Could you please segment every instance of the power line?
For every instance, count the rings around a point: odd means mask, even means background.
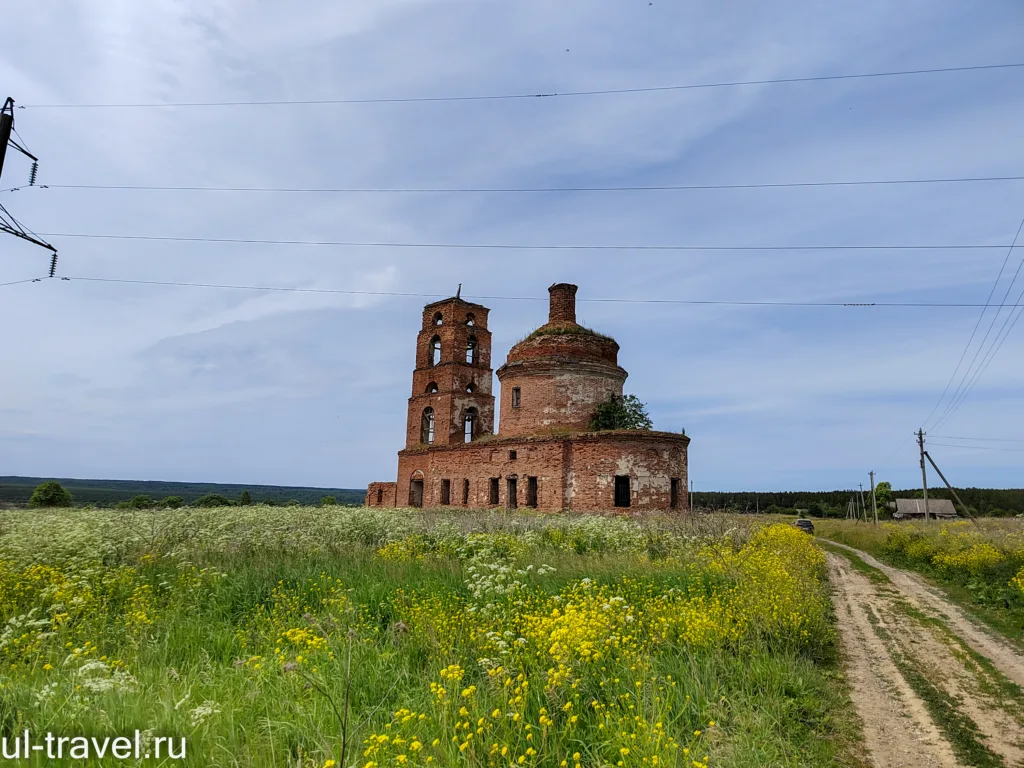
[[[95,108],[153,108],[259,106],[353,104],[521,100],[660,92],[758,85],[814,82],[947,73],[1017,68],[1024,67],[1024,63],[998,64],[819,76],[718,82],[663,86],[553,92],[486,95],[325,99],[199,102],[135,103],[44,104],[26,105],[32,109]]]
[[[889,456],[879,467],[883,468],[887,467],[894,457],[904,448],[911,438],[915,436],[915,433],[910,433],[905,439]]]
[[[930,442],[928,445],[955,448],[962,448],[974,450],[985,450],[1007,452],[1020,452],[1024,453],[1024,449],[1003,448],[984,446],[979,446],[959,445],[949,444]]]
[[[806,251],[827,250],[850,251],[899,250],[947,250],[1000,249],[1008,247],[1001,244],[961,244],[901,245],[832,245],[762,246],[684,245],[577,245],[573,244],[553,245],[501,244],[489,243],[437,243],[310,240],[289,240],[133,235],[86,233],[41,233],[42,236],[76,238],[148,241],[191,242],[242,244],[292,245],[355,247],[474,249],[513,250],[573,250],[624,251],[628,250],[647,251]],[[1011,245],[1010,249],[1024,246]]]
[[[1006,318],[998,333],[995,341],[983,360],[976,374],[970,383],[968,388],[961,397],[959,402],[945,420],[951,417],[973,390],[1014,328],[1023,310],[1018,310],[1016,316],[1013,315],[1013,309],[1021,306],[1020,302],[1024,295],[1024,290],[1015,304],[1002,305],[1011,308],[1010,314]],[[940,421],[935,426],[940,426],[945,421]]]
[[[924,308],[972,308],[980,305],[937,303],[889,302],[807,302],[785,301],[728,300],[635,299],[620,298],[580,298],[577,302],[600,303],[693,305],[808,307],[830,308],[843,307]],[[409,292],[375,291],[277,286],[262,286],[126,279],[79,276],[65,276],[63,280],[167,286],[266,291],[332,294],[434,298],[444,298],[446,294]],[[467,295],[467,297],[482,300],[534,301],[548,301],[549,297],[531,296]]]
[[[951,376],[939,398],[922,424],[927,424],[944,399],[962,364],[971,346],[982,321],[989,308],[992,298],[1005,270],[1007,264],[1013,252],[1013,244],[1007,251],[1006,255],[988,296],[983,309],[962,352],[954,371]],[[950,403],[955,400],[962,384],[962,381],[950,399]],[[1020,226],[1013,242],[1015,244],[1020,232]],[[1024,227],[1024,218],[1020,224]],[[984,345],[984,339],[981,344]]]
[[[66,189],[144,191],[292,193],[528,193],[617,192],[749,189],[885,185],[900,185],[1010,181],[1024,180],[1024,175],[1011,176],[965,177],[914,179],[866,180],[770,183],[648,185],[612,186],[524,187],[411,187],[386,188],[364,187],[242,187],[70,184],[54,184],[38,185],[37,189]]]
[[[971,374],[971,370],[985,344],[999,315],[1007,305],[1007,299],[1024,265],[1023,257],[1007,288],[1001,303],[993,315],[989,326],[964,376],[943,412],[935,423],[936,428],[950,418],[957,411],[976,384],[1009,334],[1000,337],[1013,315],[1013,307],[1009,312],[995,339],[969,383],[963,388]],[[1023,217],[1009,249],[993,290],[1001,277],[1006,264],[1024,228],[1024,219]],[[957,400],[957,395],[962,389],[963,394]],[[986,310],[982,310],[983,317]],[[1013,324],[1017,323],[1015,318]]]
[[[8,286],[31,282],[38,282],[46,278],[30,278],[26,279],[8,282],[0,283],[0,287]]]
[[[947,439],[971,441],[990,442],[1001,442],[1024,443],[1024,439],[996,438],[963,437],[942,435],[932,435],[940,439]]]

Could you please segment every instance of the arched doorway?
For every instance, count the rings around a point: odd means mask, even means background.
[[[421,470],[416,470],[411,474],[409,493],[409,505],[413,507],[423,507],[424,475]]]

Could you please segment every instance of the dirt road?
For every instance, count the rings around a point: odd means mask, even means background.
[[[980,768],[1024,768],[1024,653],[976,625],[932,587],[913,574],[884,565],[866,554],[843,546],[844,555],[827,554],[837,617],[853,702],[864,725],[865,740],[872,764],[878,768],[908,768],[976,766]]]

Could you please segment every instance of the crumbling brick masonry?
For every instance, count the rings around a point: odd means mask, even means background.
[[[494,434],[495,400],[492,394],[491,337],[487,328],[488,308],[455,297],[426,305],[416,347],[416,361],[408,407],[406,447],[399,452],[398,481],[370,483],[365,501],[368,506],[532,507],[544,510],[688,510],[687,457],[689,438],[681,434],[643,430],[586,431],[596,407],[614,395],[621,396],[627,373],[617,363],[618,344],[612,339],[576,324],[574,284],[551,285],[549,321],[511,349],[506,362],[496,373],[501,384],[500,433]]]

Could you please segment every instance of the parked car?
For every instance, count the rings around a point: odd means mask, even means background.
[[[814,534],[814,527],[812,521],[808,519],[798,519],[793,523],[796,527],[805,532],[812,535]]]

